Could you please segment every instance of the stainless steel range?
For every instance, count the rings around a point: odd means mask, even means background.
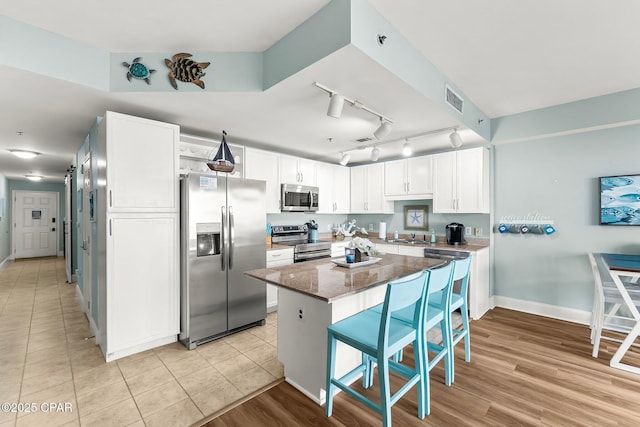
[[[331,242],[319,241],[313,243],[309,242],[309,234],[307,225],[287,225],[283,226],[272,226],[272,242],[274,243],[286,245],[294,247],[294,262],[299,262],[312,260],[322,258],[329,258],[331,255]]]

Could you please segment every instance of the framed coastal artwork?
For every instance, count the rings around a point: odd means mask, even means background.
[[[404,226],[405,230],[428,230],[428,205],[422,205],[418,206],[404,206]]]
[[[626,175],[599,177],[600,193],[600,225],[640,225],[640,174],[635,175]]]

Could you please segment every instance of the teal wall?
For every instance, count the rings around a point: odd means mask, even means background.
[[[640,155],[640,124],[571,135],[546,138],[494,146],[495,161],[494,226],[504,216],[522,216],[533,212],[553,218],[557,233],[550,236],[507,234],[493,234],[493,289],[495,294],[516,299],[590,311],[592,306],[593,282],[587,258],[587,252],[640,253],[640,227],[628,226],[599,226],[599,176],[640,173],[638,162]]]
[[[58,237],[58,253],[63,252],[64,242],[64,238],[62,221],[65,215],[64,196],[64,183],[59,183],[37,182],[26,181],[8,180],[8,186],[9,202],[6,208],[10,214],[12,207],[11,195],[14,190],[31,191],[45,191],[58,193],[58,199],[59,213],[56,219],[56,229]],[[9,240],[12,236],[12,230],[10,226],[9,231]]]

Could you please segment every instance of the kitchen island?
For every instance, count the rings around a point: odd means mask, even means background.
[[[329,325],[383,302],[387,283],[418,272],[444,264],[445,260],[388,254],[378,255],[381,260],[374,264],[351,268],[338,266],[328,258],[278,267],[248,271],[244,273],[278,287],[278,335],[277,350],[279,360],[283,363],[285,377],[288,382],[321,406],[325,401],[325,387],[327,340],[326,330]],[[359,352],[339,342],[336,357],[336,375],[344,375],[360,363],[362,357]]]

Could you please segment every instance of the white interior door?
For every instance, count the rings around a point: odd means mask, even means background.
[[[13,190],[14,206],[14,231],[13,235],[14,245],[14,258],[21,258],[57,256],[59,219],[58,214],[58,193],[52,192],[46,192]]]

